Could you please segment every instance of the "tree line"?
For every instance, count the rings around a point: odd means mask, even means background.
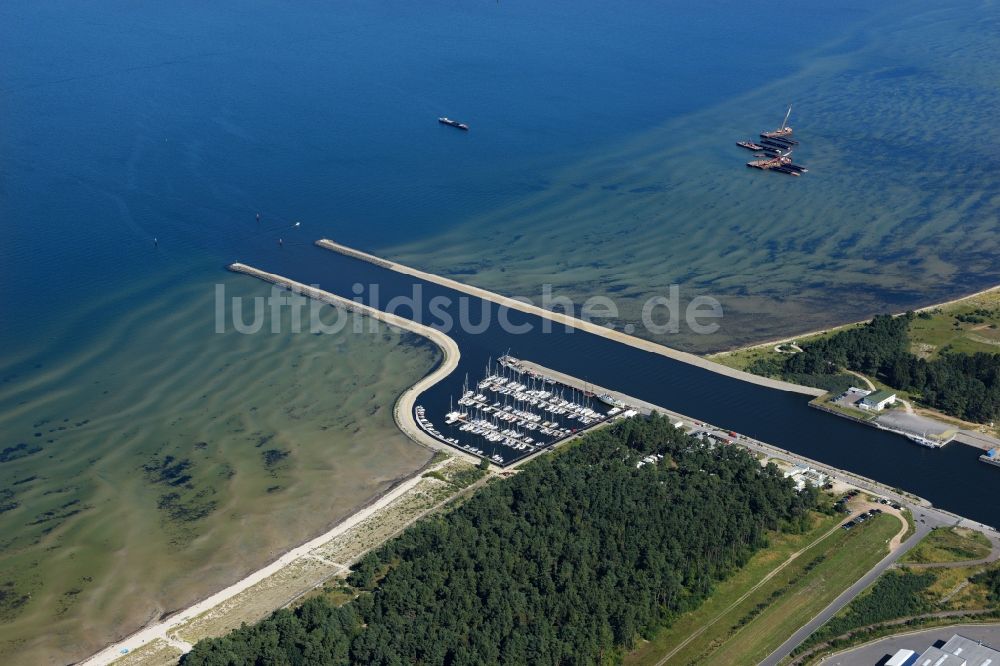
[[[347,664],[615,663],[642,636],[648,636],[681,613],[699,606],[718,582],[743,565],[754,552],[765,546],[769,529],[803,530],[818,497],[814,489],[799,493],[773,464],[763,468],[753,456],[733,446],[711,446],[674,428],[666,417],[629,419],[587,435],[566,451],[535,460],[512,478],[494,481],[452,511],[426,518],[357,562],[347,581],[363,594],[339,608],[320,596],[220,638],[201,641],[181,662],[189,666],[269,663],[334,665]],[[664,456],[655,463],[636,465],[651,453]]]
[[[913,313],[901,316],[879,315],[864,325],[801,345],[803,351],[782,359],[759,359],[748,368],[751,372],[790,379],[797,377],[835,375],[844,368],[879,378],[887,385],[910,392],[919,398],[920,402],[954,416],[977,422],[993,421],[1000,417],[1000,354],[977,353],[973,354],[945,353],[932,360],[920,358],[910,353],[908,332]]]

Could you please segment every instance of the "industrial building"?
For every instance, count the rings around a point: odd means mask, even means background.
[[[994,649],[979,642],[956,634],[951,637],[945,644],[938,647],[930,647],[921,654],[911,650],[905,649],[897,651],[889,660],[885,662],[885,666],[1000,666],[1000,651]]]
[[[896,400],[896,393],[886,390],[877,390],[866,395],[858,404],[859,407],[873,411],[882,411],[886,406],[895,404]]]

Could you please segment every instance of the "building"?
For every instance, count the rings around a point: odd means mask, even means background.
[[[896,393],[886,390],[880,390],[869,393],[858,403],[859,407],[873,411],[882,411],[886,406],[895,404],[896,400]]]
[[[795,484],[796,490],[800,491],[804,489],[807,483],[812,486],[817,487],[823,486],[828,480],[828,476],[818,471],[806,466],[798,465],[784,473],[784,478],[791,478]]]
[[[905,649],[901,649],[887,661],[885,662],[884,666],[910,666],[919,658],[919,654],[912,650]]]
[[[1000,651],[968,638],[955,634],[945,644],[939,647],[930,647],[920,655],[912,650],[898,650],[884,665],[886,666],[1000,666]]]

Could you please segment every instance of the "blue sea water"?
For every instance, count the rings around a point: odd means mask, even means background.
[[[51,361],[55,350],[40,344],[74,309],[105,301],[108,294],[165,275],[210,283],[221,264],[238,258],[247,246],[333,237],[367,247],[419,239],[544,187],[547,171],[679,115],[690,114],[789,73],[812,48],[829,42],[874,11],[861,2],[776,7],[764,2],[681,3],[521,2],[146,3],[116,2],[35,3],[11,0],[0,5],[0,193],[2,312],[0,367]],[[468,136],[437,125],[437,115],[457,117],[473,125]],[[76,336],[100,335],[101,316],[75,323]],[[774,114],[779,119],[786,100],[775,100]]]
[[[490,211],[531,199],[562,166],[596,158],[647,132],[758,90],[809,65],[818,53],[830,58],[854,48],[854,28],[872,23],[883,9],[857,0],[816,4],[563,1],[299,2],[135,2],[107,0],[49,3],[8,0],[0,4],[0,359],[0,450],[25,435],[8,426],[22,402],[50,391],[55,401],[80,367],[91,376],[112,375],[141,401],[150,387],[126,381],[139,355],[158,356],[181,368],[213,334],[214,310],[205,306],[202,333],[177,325],[193,308],[170,296],[202,289],[207,304],[228,263],[239,259],[295,270],[294,262],[333,262],[325,253],[304,247],[322,236],[365,248],[396,246],[441,235]],[[76,632],[91,641],[125,627],[109,602],[89,619],[101,629]],[[89,356],[88,350],[119,340],[139,326],[143,348]],[[95,456],[114,451],[131,471],[142,463],[121,443],[95,442]],[[99,419],[110,408],[95,393],[81,418]],[[473,128],[465,134],[435,122],[442,114],[465,121]],[[790,99],[768,101],[776,125]],[[171,395],[184,394],[183,373],[171,376]],[[73,527],[87,540],[89,514],[83,512]],[[160,421],[174,423],[176,406],[165,402]],[[142,304],[143,318],[121,325]],[[302,274],[329,275],[314,265]],[[0,468],[0,482],[14,474]]]

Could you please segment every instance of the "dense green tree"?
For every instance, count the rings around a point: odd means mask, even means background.
[[[797,493],[774,465],[763,467],[749,453],[732,446],[711,446],[674,428],[666,418],[630,419],[591,433],[567,451],[535,460],[514,477],[489,484],[453,511],[425,519],[357,562],[349,581],[371,592],[338,609],[317,598],[292,611],[280,611],[253,627],[244,627],[222,638],[202,641],[182,661],[189,665],[250,664],[371,664],[594,663],[614,661],[643,634],[649,634],[681,612],[696,607],[720,581],[766,544],[765,532],[781,527],[796,528],[815,501],[814,492]],[[656,463],[638,464],[651,453],[663,456]]]
[[[823,382],[823,376],[835,377],[844,368],[880,378],[888,385],[914,394],[923,403],[951,415],[978,422],[993,421],[1000,417],[1000,354],[975,353],[965,354],[946,352],[929,361],[918,357],[909,352],[908,328],[914,316],[910,313],[899,318],[881,314],[868,323],[803,345],[803,351],[783,359],[761,359],[750,366],[749,370],[758,374],[783,377],[789,380],[815,384],[833,390],[840,389],[839,381]]]

